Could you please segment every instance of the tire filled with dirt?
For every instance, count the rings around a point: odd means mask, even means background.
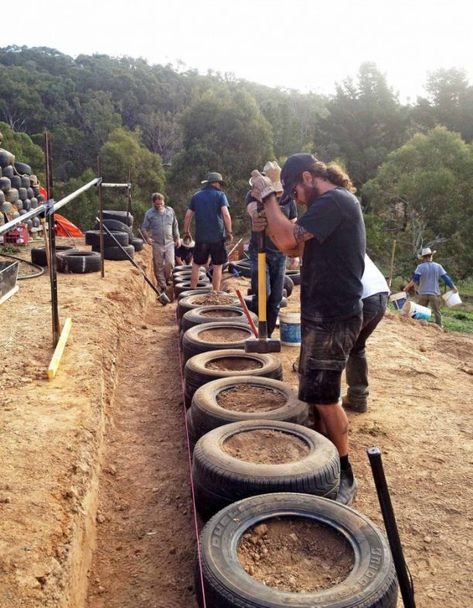
[[[192,421],[193,437],[195,441],[208,432],[223,425],[244,420],[272,420],[288,422],[303,425],[307,424],[308,416],[308,405],[298,399],[297,390],[278,380],[268,378],[251,376],[242,376],[214,380],[200,387],[194,394],[189,412],[189,416]]]
[[[248,498],[235,503],[218,512],[204,527],[200,536],[202,573],[206,608],[395,608],[397,604],[397,581],[389,546],[384,536],[368,518],[350,508],[325,498],[296,493],[276,493]],[[197,566],[195,582],[199,606],[203,607],[200,570]]]
[[[195,293],[178,300],[177,312],[177,316],[179,323],[184,314],[191,309],[203,306],[231,306],[241,308],[237,297],[225,292],[217,292],[211,290],[205,293]]]
[[[182,343],[182,353],[183,363],[195,355],[200,353],[223,349],[245,349],[245,341],[253,336],[252,332],[248,324],[229,321],[222,321],[220,322],[206,323],[190,328],[183,334]]]
[[[197,508],[203,517],[208,517],[231,503],[246,497],[275,492],[303,492],[334,499],[338,490],[340,474],[340,461],[335,445],[322,435],[311,429],[287,422],[258,420],[246,420],[221,426],[207,433],[197,441],[193,455],[192,474]]]
[[[194,393],[201,386],[213,380],[226,377],[247,375],[272,378],[282,381],[282,365],[279,359],[269,354],[246,353],[239,350],[216,350],[211,352],[202,353],[193,357],[187,361],[184,370],[185,390],[184,399],[186,407],[190,407]]]
[[[192,327],[205,323],[214,322],[236,322],[248,324],[247,318],[241,307],[228,305],[214,306],[198,306],[187,311],[181,318],[181,330],[185,332]],[[250,311],[250,315],[257,327],[258,317],[254,313]]]

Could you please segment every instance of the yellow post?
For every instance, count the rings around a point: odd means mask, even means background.
[[[48,379],[53,379],[56,374],[70,333],[72,325],[72,318],[66,318],[62,331],[49,366],[48,371]]]

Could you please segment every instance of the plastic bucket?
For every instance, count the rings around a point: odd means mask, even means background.
[[[462,301],[458,293],[455,292],[451,290],[450,290],[443,294],[442,297],[447,307],[453,307],[462,304]]]
[[[426,320],[430,319],[431,315],[431,309],[420,305],[411,301],[407,301],[404,305],[402,309],[403,314],[417,320]]]
[[[402,310],[403,307],[407,300],[407,296],[406,292],[402,291],[391,295],[389,299],[394,305],[394,307],[398,310]]]
[[[299,346],[301,343],[301,327],[300,314],[298,313],[283,312],[279,314],[280,337],[282,345],[293,346]]]

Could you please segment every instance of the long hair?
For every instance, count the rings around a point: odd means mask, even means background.
[[[331,162],[326,165],[326,164],[318,160],[310,171],[314,176],[323,178],[329,181],[336,186],[342,187],[353,193],[357,191],[350,178],[340,165],[335,162]]]

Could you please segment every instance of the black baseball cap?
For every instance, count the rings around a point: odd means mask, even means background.
[[[293,197],[293,189],[298,182],[301,174],[305,171],[309,171],[314,168],[314,164],[318,162],[318,160],[314,155],[306,153],[297,153],[288,157],[281,170],[281,182],[283,186],[283,194],[281,198],[281,202]]]

